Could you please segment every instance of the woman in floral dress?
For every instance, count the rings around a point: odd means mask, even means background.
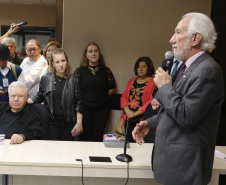
[[[153,80],[154,68],[153,64],[150,58],[148,57],[140,57],[136,62],[134,66],[134,70],[136,77],[131,78],[129,81],[125,90],[122,94],[121,99],[121,107],[123,110],[123,122],[126,128],[127,123],[129,123],[127,130],[127,138],[129,142],[134,142],[132,135],[132,132],[137,123],[142,120],[143,116],[144,113],[147,106],[151,101],[153,99],[152,94],[155,87],[155,84]]]

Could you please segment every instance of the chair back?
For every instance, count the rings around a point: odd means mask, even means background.
[[[44,135],[42,139],[46,140],[47,139],[48,129],[48,111],[44,105],[39,103],[34,103],[33,106],[36,111],[41,119],[41,127],[43,130]]]

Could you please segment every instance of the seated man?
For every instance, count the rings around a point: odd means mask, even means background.
[[[19,144],[25,141],[35,139],[41,139],[43,136],[43,132],[40,125],[41,125],[41,120],[40,118],[32,106],[26,103],[28,98],[28,91],[26,85],[23,83],[18,81],[16,82],[12,82],[10,85],[8,89],[9,97],[9,104],[8,102],[0,103],[0,134],[5,134],[5,139],[10,139],[11,137],[10,144]]]

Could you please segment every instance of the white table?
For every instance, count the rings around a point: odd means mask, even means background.
[[[68,183],[69,184],[76,180],[81,181],[81,163],[74,159],[83,159],[84,169],[84,177],[86,177],[85,181],[91,181],[93,185],[97,179],[96,184],[100,184],[100,180],[101,178],[105,185],[108,180],[110,185],[113,181],[116,184],[125,184],[127,176],[127,164],[116,160],[116,155],[123,153],[123,148],[105,148],[103,143],[93,142],[83,142],[47,141],[27,141],[20,145],[9,145],[9,141],[6,140],[5,145],[7,151],[1,162],[2,174],[13,174],[14,178],[16,178],[18,182],[25,184],[27,183],[21,180],[21,178],[25,179],[25,175],[28,175],[35,185],[34,179],[38,180],[37,184],[41,184],[40,180],[44,179],[49,181],[47,176],[51,176],[52,180],[54,175],[58,177],[54,178],[59,180],[59,177],[66,177],[68,178],[62,178],[65,185],[65,180],[69,178]],[[133,157],[133,161],[129,165],[130,184],[136,184],[141,181],[145,184],[149,184],[153,181],[155,185],[159,184],[153,180],[153,173],[151,169],[151,158],[152,144],[146,144],[141,146],[137,144],[131,144],[131,148],[127,149],[127,153]],[[99,156],[110,157],[113,163],[90,162],[89,156]],[[68,177],[77,177],[77,179],[72,179]],[[120,182],[115,182],[117,178]],[[26,176],[27,180],[29,177]],[[16,184],[14,179],[14,184]],[[44,176],[46,177],[39,177]]]
[[[0,171],[1,174],[12,174],[14,178],[13,184],[30,184],[34,185],[39,184],[45,185],[46,184],[60,184],[69,185],[77,183],[81,185],[81,163],[74,159],[83,159],[84,169],[84,180],[86,185],[105,184],[105,185],[116,184],[125,184],[127,176],[127,164],[116,160],[115,157],[119,154],[123,153],[123,148],[105,148],[103,143],[93,142],[78,142],[74,141],[70,142],[60,141],[27,141],[19,145],[10,145],[9,140],[5,140],[5,144],[4,147],[0,148],[0,162],[1,160]],[[130,149],[127,149],[127,153],[133,157],[133,161],[129,165],[130,185],[137,184],[144,185],[148,184],[159,185],[153,178],[153,173],[151,169],[151,155],[153,144],[145,144],[141,146],[132,142]],[[218,184],[219,176],[220,173],[226,172],[226,161],[215,158],[214,161],[212,182],[209,184],[214,185]],[[90,162],[89,156],[99,156],[110,157],[113,163]],[[226,153],[226,147],[215,147],[220,151]]]

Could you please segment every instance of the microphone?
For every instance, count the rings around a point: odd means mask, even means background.
[[[125,130],[125,138],[124,149],[124,153],[122,154],[117,155],[116,158],[117,160],[123,162],[127,162],[128,163],[133,161],[133,159],[130,155],[126,154],[127,144],[127,132],[129,124],[129,120],[128,119],[126,120],[127,122]]]
[[[28,22],[26,21],[19,23],[13,26],[14,29],[15,27],[28,24]]]
[[[173,59],[174,55],[172,51],[167,51],[165,54],[165,58],[163,62],[161,67],[162,67],[164,71],[167,71],[171,61],[169,60]],[[156,85],[155,86],[153,93],[153,97],[154,97],[158,89]]]
[[[168,67],[171,61],[169,60],[173,59],[174,55],[172,51],[167,51],[165,54],[165,60],[162,65],[162,67],[164,71],[168,70]]]

